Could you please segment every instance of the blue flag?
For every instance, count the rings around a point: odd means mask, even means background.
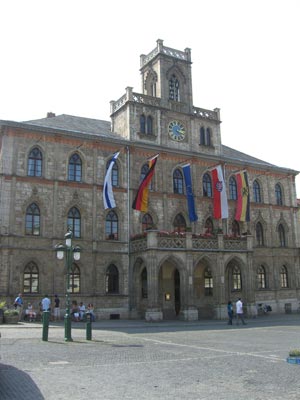
[[[192,190],[192,184],[191,177],[190,164],[187,164],[183,166],[182,165],[182,169],[184,174],[186,190],[187,202],[188,206],[189,218],[191,222],[193,222],[198,220],[198,218],[195,211],[194,196]]]
[[[107,171],[105,177],[103,191],[103,196],[104,208],[107,209],[115,208],[116,204],[114,199],[112,187],[112,177],[111,179],[112,171],[113,167],[120,152],[116,152],[113,156],[107,169]]]

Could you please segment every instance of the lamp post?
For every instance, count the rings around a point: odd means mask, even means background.
[[[65,259],[66,273],[67,271],[66,278],[66,312],[64,317],[65,337],[65,341],[72,341],[71,332],[71,325],[70,302],[70,278],[71,268],[73,260],[77,261],[80,260],[80,256],[81,248],[78,246],[72,247],[72,240],[73,234],[69,226],[67,233],[65,235],[65,245],[61,244],[56,245],[55,248],[57,259],[61,260],[64,258],[64,254],[66,255]]]

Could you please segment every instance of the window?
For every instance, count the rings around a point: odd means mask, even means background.
[[[117,162],[114,162],[114,164],[111,173],[112,186],[114,187],[118,187],[119,185],[119,171]],[[109,160],[106,165],[106,170],[107,170],[110,164],[111,160]]]
[[[229,180],[229,199],[232,200],[237,200],[237,185],[235,177],[231,176]]]
[[[153,120],[151,116],[149,116],[147,117],[147,121],[146,128],[147,134],[152,134],[153,132]]]
[[[40,211],[38,206],[34,203],[33,203],[27,208],[26,212],[25,231],[26,235],[40,235]]]
[[[205,223],[205,234],[213,234],[213,223],[211,218],[208,218]]]
[[[174,220],[173,227],[174,225],[174,231],[177,232],[185,232],[186,230],[186,223],[185,219],[181,214],[177,214]]]
[[[28,166],[27,175],[30,176],[41,177],[42,175],[42,156],[41,151],[37,148],[35,148],[31,150],[31,151],[28,158]]]
[[[212,184],[210,175],[207,173],[205,173],[203,177],[203,196],[206,197],[212,197]]]
[[[256,179],[253,184],[253,194],[254,202],[259,203],[263,202],[262,201],[261,195],[261,191],[259,183],[258,183]]]
[[[143,232],[150,229],[153,229],[153,220],[150,214],[146,213],[146,215],[145,213],[142,219],[142,230]]]
[[[109,294],[114,294],[119,293],[119,273],[117,267],[113,264],[112,264],[107,268],[106,275],[106,293]]]
[[[147,270],[145,267],[142,271],[141,276],[141,295],[144,299],[148,298],[147,278]]]
[[[68,215],[67,225],[69,226],[73,234],[73,237],[76,238],[80,238],[81,236],[81,216],[79,210],[75,207],[74,207],[69,210]]]
[[[82,177],[82,162],[80,156],[76,153],[72,155],[69,160],[68,173],[68,180],[71,181],[80,182]]]
[[[259,221],[256,225],[256,242],[257,246],[264,246],[264,234],[262,225]]]
[[[239,224],[235,219],[232,223],[232,232],[233,236],[238,237],[236,236],[240,236],[240,228]]]
[[[262,265],[258,267],[257,272],[257,281],[258,289],[265,289],[266,287],[266,274],[264,266],[263,267]]]
[[[80,293],[80,271],[79,267],[75,264],[74,263],[71,267],[70,276],[70,280],[69,285],[70,283],[70,289],[71,293]]]
[[[282,192],[281,186],[278,184],[275,185],[275,190],[276,204],[279,205],[283,205]]]
[[[146,133],[146,119],[144,115],[141,115],[140,118],[140,132],[144,134]]]
[[[105,228],[105,235],[107,240],[118,240],[118,219],[117,215],[114,211],[110,211],[107,215],[106,217]]]
[[[286,266],[283,265],[281,268],[280,273],[280,278],[281,288],[288,288],[288,275]]]
[[[169,99],[172,100],[176,101],[180,101],[179,83],[179,82],[174,73],[169,81]]]
[[[177,194],[184,194],[183,176],[182,172],[178,169],[176,169],[173,174],[173,192]]]
[[[212,296],[213,294],[213,280],[212,273],[210,269],[211,268],[206,268],[204,272],[204,280],[205,296]]]
[[[233,266],[232,271],[232,289],[237,291],[242,289],[241,281],[241,272],[239,267],[237,266]]]
[[[285,230],[282,224],[280,224],[278,228],[279,240],[280,247],[286,247],[286,241]]]
[[[207,146],[211,146],[211,129],[209,127],[205,129],[206,128],[202,127],[200,129],[200,145]]]
[[[31,262],[24,268],[23,281],[23,292],[27,294],[38,293],[39,291],[39,273],[38,268],[35,263]]]

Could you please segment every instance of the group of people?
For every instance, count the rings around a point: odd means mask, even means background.
[[[241,298],[238,298],[235,305],[236,309],[236,322],[238,326],[240,321],[241,321],[243,325],[246,325],[246,322],[244,321],[243,310],[243,304]],[[227,309],[229,321],[228,319],[228,325],[232,325],[233,323],[233,315],[234,317],[233,305],[231,301],[228,301]]]
[[[32,303],[28,302],[25,312],[24,318],[31,322],[36,320],[38,315],[45,311],[52,312],[52,317],[54,321],[58,321],[61,319],[60,304],[60,300],[57,294],[55,294],[54,299],[54,306],[52,311],[51,305],[51,301],[47,293],[39,304],[39,310],[35,311],[33,307]],[[93,304],[90,302],[86,308],[82,301],[77,307],[77,301],[73,301],[72,304],[71,316],[74,321],[81,321],[85,320],[85,313],[90,313],[91,321],[95,321],[95,317]],[[14,304],[15,309],[19,311],[19,322],[23,316],[24,301],[23,300],[22,293],[19,293],[15,299]]]

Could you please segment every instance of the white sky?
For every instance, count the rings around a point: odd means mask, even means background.
[[[138,0],[117,0],[113,1],[89,0],[12,0],[0,2],[0,56],[0,119],[18,121],[43,118],[50,110],[58,115],[67,114],[106,120],[110,119],[110,100],[118,100],[125,92],[126,86],[132,86],[136,92],[140,92],[140,54],[147,54],[156,47],[156,39],[163,39],[165,46],[181,50],[192,48],[193,99],[196,107],[211,109],[217,107],[221,109],[222,143],[270,163],[300,171],[298,134],[299,128],[300,64],[299,48],[300,34],[300,0],[153,0],[149,3]],[[297,191],[300,198],[300,176],[297,180]]]

